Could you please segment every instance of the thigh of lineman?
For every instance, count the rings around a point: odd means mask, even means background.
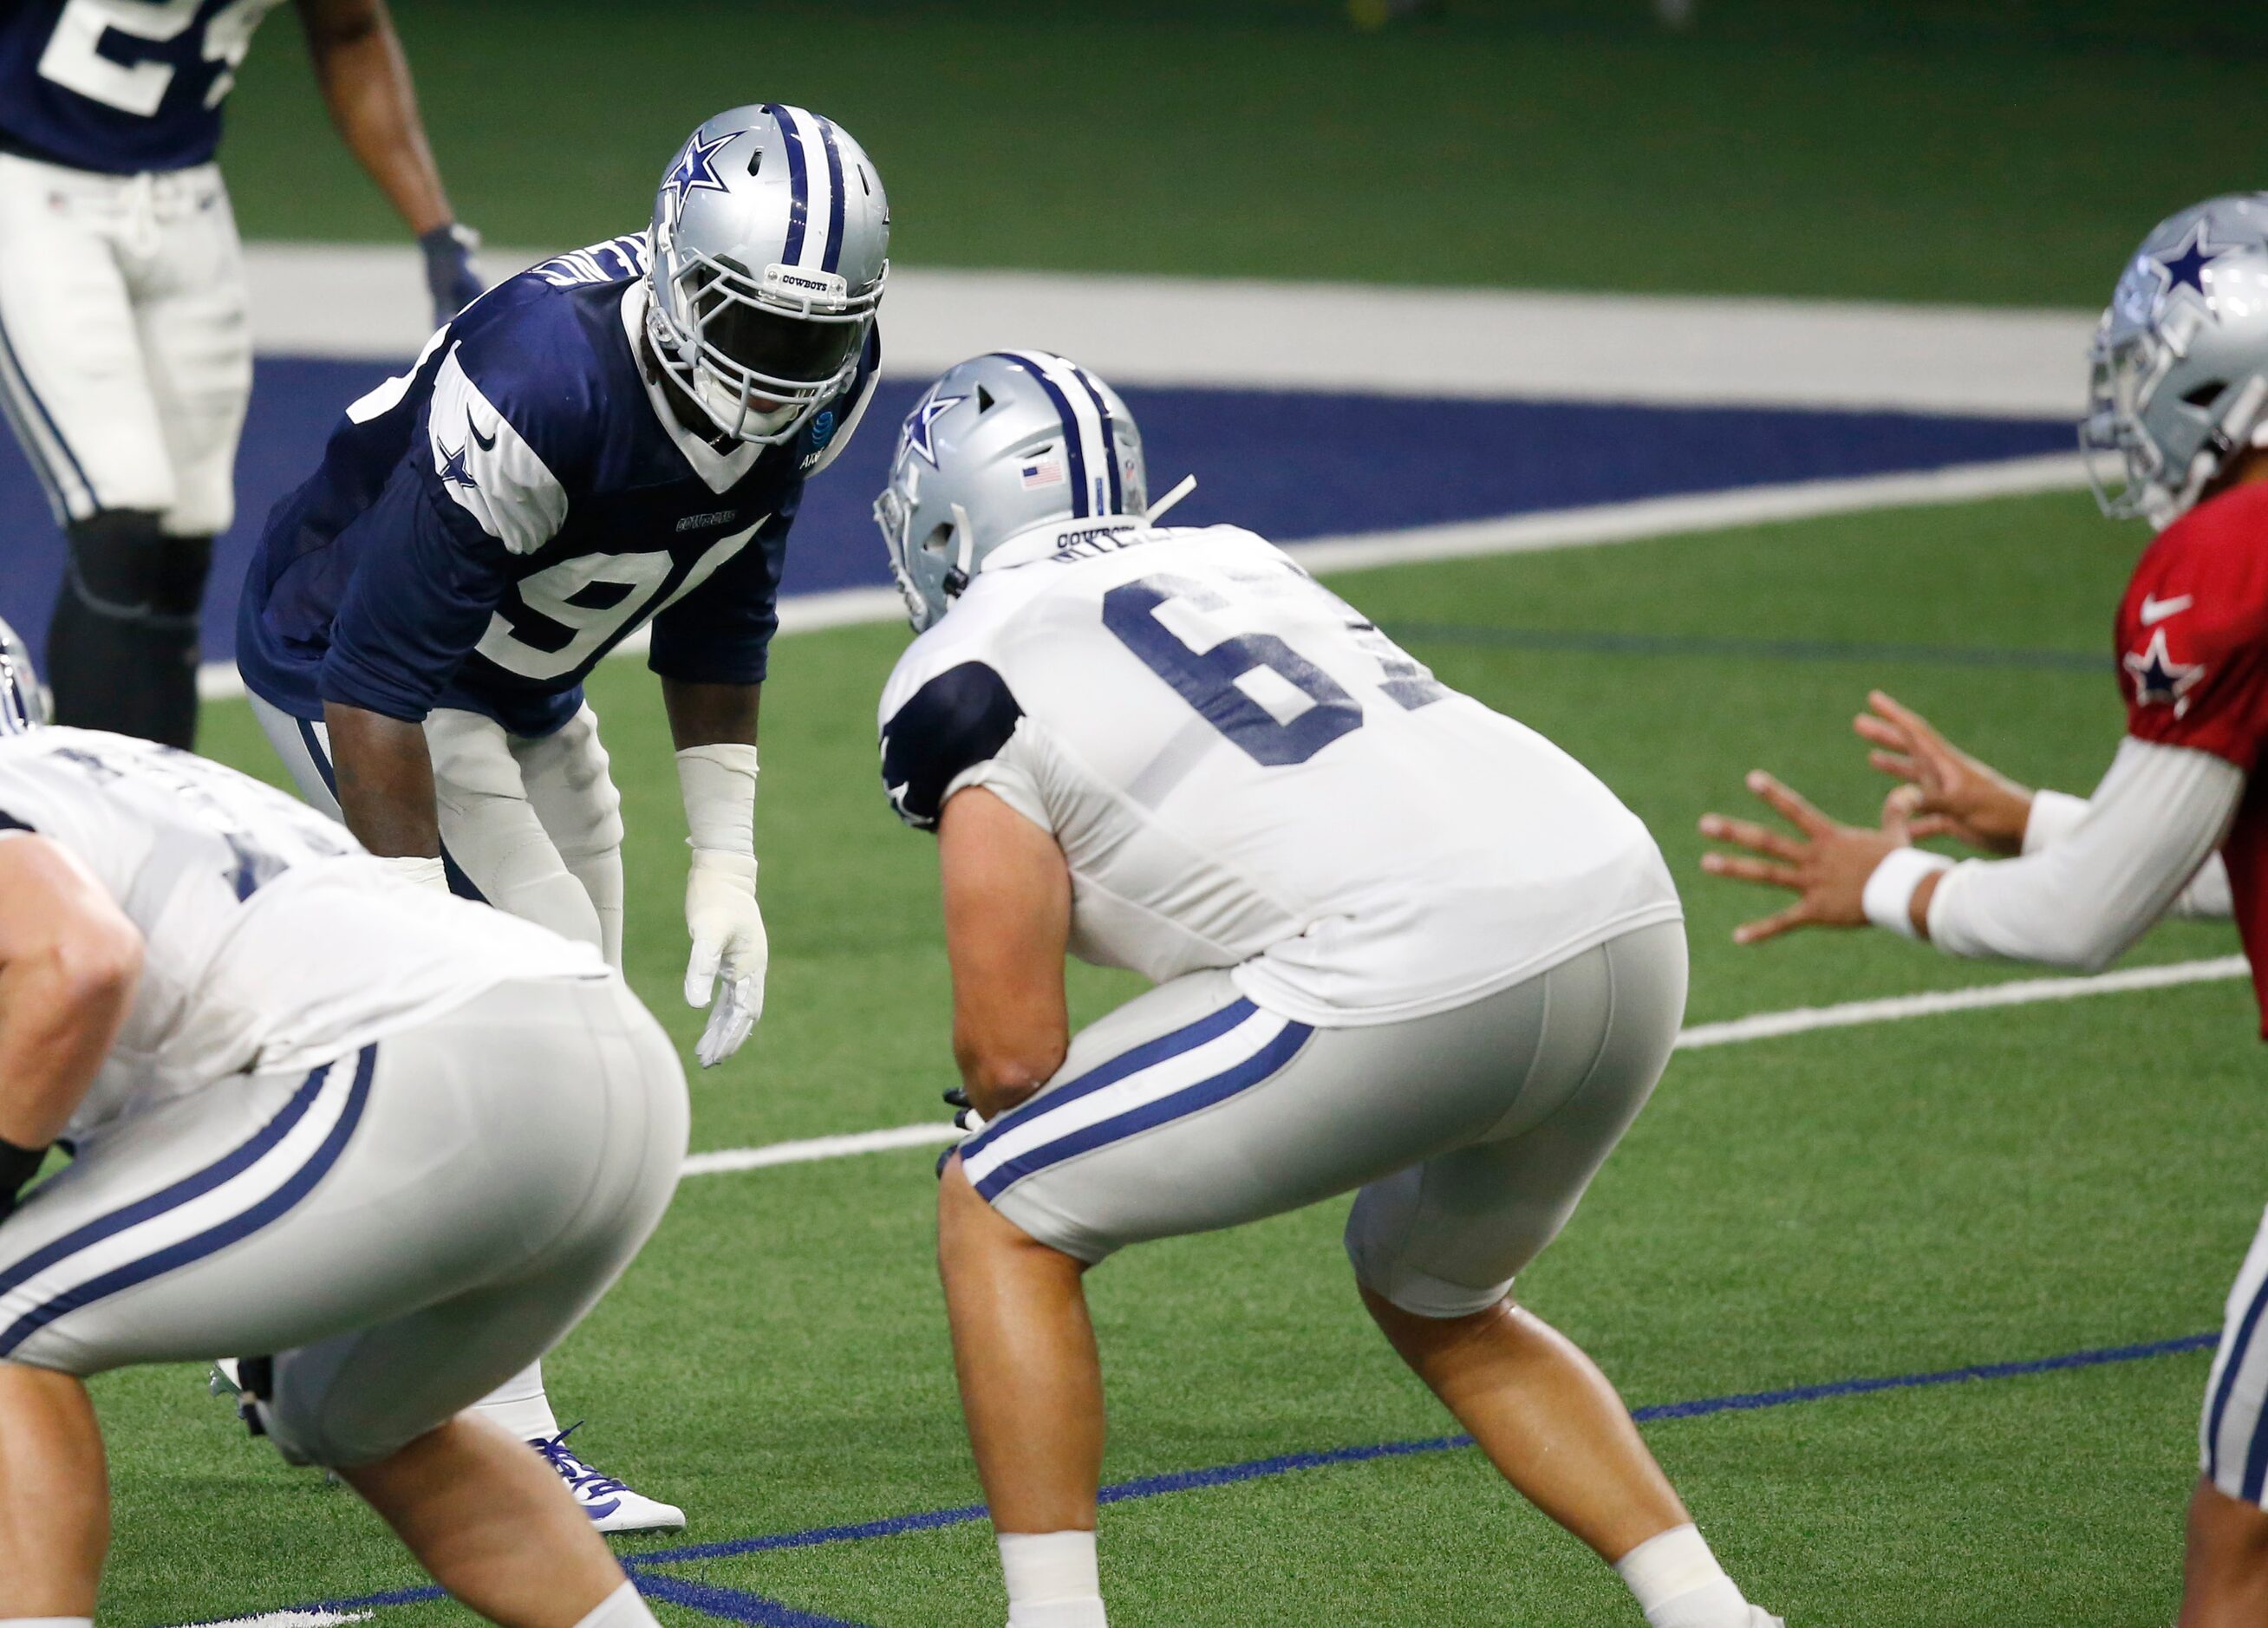
[[[2220,1492],[2242,1502],[2268,1507],[2268,1216],[2264,1219],[2228,1300],[2224,1330],[2208,1381],[2200,1434],[2203,1473]]]
[[[1600,1165],[1643,1105],[1668,1060],[1683,1012],[1687,961],[1682,923],[1638,928],[1500,992],[1443,1013],[1376,1026],[1322,1029],[1268,1012],[1241,996],[1226,971],[1193,973],[1158,987],[1078,1035],[1058,1074],[1035,1097],[962,1145],[962,1169],[978,1193],[1033,1238],[1087,1262],[1142,1240],[1235,1226],[1359,1188],[1345,1243],[1360,1282],[1418,1315],[1459,1315],[1491,1307],[1563,1226]]]
[[[83,1376],[134,1364],[272,1353],[272,1381],[258,1421],[291,1461],[348,1466],[383,1457],[475,1403],[556,1343],[612,1283],[661,1218],[684,1153],[688,1123],[682,1078],[668,1041],[617,978],[508,982],[436,1019],[306,1072],[240,1076],[126,1116],[0,1224],[0,1359]]]
[[[201,537],[225,530],[233,516],[232,465],[251,385],[251,348],[241,254],[225,190],[216,166],[136,176],[99,174],[0,153],[0,399],[61,522],[82,521],[102,511],[153,511],[169,534]]]

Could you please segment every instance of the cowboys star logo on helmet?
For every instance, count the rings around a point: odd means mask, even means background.
[[[663,183],[664,188],[675,194],[679,208],[692,191],[701,188],[722,192],[729,189],[725,181],[718,176],[711,161],[714,155],[735,138],[733,132],[723,133],[704,143],[697,132],[688,142]]]
[[[2259,360],[2268,350],[2268,194],[2221,196],[2182,211],[2159,225],[2132,259],[2100,322],[2091,353],[2090,406],[2079,437],[2100,505],[2113,518],[2144,517],[2161,530],[2198,503],[2236,453],[2257,444],[2268,419],[2268,371]]]
[[[1044,526],[1078,521],[1080,534],[1129,528],[1168,505],[1150,506],[1139,431],[1116,391],[1073,361],[1040,350],[992,352],[958,365],[937,381],[904,421],[888,483],[873,507],[910,620],[917,630],[930,626],[1002,542]]]
[[[661,368],[698,404],[723,437],[770,446],[796,438],[828,399],[843,393],[857,372],[887,278],[888,203],[864,149],[831,121],[798,107],[765,103],[719,114],[694,133],[657,190],[652,222],[647,330]]]
[[[901,451],[909,449],[928,461],[932,468],[937,468],[938,461],[932,441],[932,427],[938,418],[968,398],[962,395],[939,396],[933,395],[918,404],[907,418],[902,429]]]

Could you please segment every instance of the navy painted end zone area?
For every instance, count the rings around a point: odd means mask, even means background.
[[[2067,422],[1954,417],[1896,413],[1459,400],[1204,388],[1149,388],[1124,392],[1143,426],[1153,484],[1160,489],[1193,472],[1201,486],[1175,515],[1182,521],[1235,520],[1279,540],[1400,528],[1553,509],[1806,480],[1901,472],[2068,451],[2073,443]],[[231,656],[236,592],[256,528],[274,502],[311,472],[342,408],[390,371],[379,364],[262,357],[238,466],[239,519],[218,549],[206,616],[206,659]],[[887,584],[887,571],[868,514],[902,416],[920,388],[909,381],[885,381],[861,433],[826,476],[811,485],[791,550],[785,586],[790,593]],[[33,474],[11,440],[0,457],[0,607],[40,652],[63,549]]]

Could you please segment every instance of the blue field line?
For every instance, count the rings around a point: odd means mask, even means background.
[[[1806,1402],[1896,1390],[2001,1379],[2123,1363],[2213,1349],[2220,1337],[2218,1330],[2165,1340],[2082,1351],[2047,1358],[1978,1365],[1918,1374],[1859,1379],[1636,1409],[1631,1416],[1639,1422],[1703,1417],[1721,1412],[1767,1409]]]
[[[2115,665],[2110,653],[2048,649],[1994,648],[1907,643],[1845,642],[1801,639],[1765,639],[1405,622],[1396,620],[1389,630],[1403,642],[1472,645],[1560,653],[1671,657],[1729,657],[1752,659],[1899,664],[2106,673]]]
[[[1878,1392],[1926,1388],[2124,1363],[2211,1349],[2220,1338],[2216,1330],[2148,1343],[2090,1349],[2046,1358],[1977,1365],[1917,1374],[1862,1378],[1653,1405],[1634,1410],[1631,1417],[1641,1423],[1766,1409]],[[1271,1477],[1300,1470],[1467,1448],[1474,1444],[1468,1434],[1451,1435],[1284,1455],[1217,1467],[1138,1477],[1101,1488],[1099,1501],[1108,1504]],[[966,1506],[866,1521],[644,1552],[635,1557],[638,1565],[648,1566],[873,1539],[979,1521],[987,1517],[983,1505]]]
[[[806,1612],[754,1594],[655,1573],[651,1567],[869,1540],[974,1523],[986,1519],[985,1506],[975,1504],[865,1521],[632,1553],[622,1557],[625,1566],[647,1596],[727,1620],[774,1628],[862,1628],[845,1619]],[[1881,1393],[2006,1379],[2115,1365],[2212,1350],[2220,1337],[2217,1330],[2161,1340],[2088,1349],[2042,1358],[1995,1362],[1898,1375],[1866,1377],[1645,1406],[1632,1411],[1638,1423],[1690,1418]],[[1111,1504],[1253,1481],[1308,1470],[1458,1450],[1475,1445],[1468,1434],[1449,1435],[1282,1455],[1221,1466],[1132,1478],[1101,1489],[1100,1502]],[[344,1612],[428,1602],[444,1597],[438,1587],[425,1587],[276,1610]]]
[[[866,1628],[848,1619],[805,1611],[766,1597],[711,1583],[655,1575],[633,1564],[629,1569],[641,1594],[651,1600],[688,1608],[724,1620],[755,1624],[761,1628]]]

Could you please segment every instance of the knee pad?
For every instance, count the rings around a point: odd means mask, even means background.
[[[624,840],[621,796],[610,775],[610,760],[600,739],[595,716],[585,707],[555,734],[522,750],[521,762],[527,794],[564,857],[573,862],[617,851]]]
[[[211,536],[166,536],[154,512],[141,511],[107,511],[70,526],[67,591],[99,617],[170,628],[195,629],[212,554]]]

